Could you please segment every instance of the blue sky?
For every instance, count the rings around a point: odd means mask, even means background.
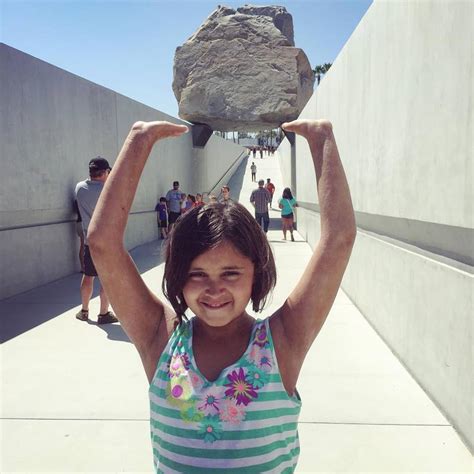
[[[106,0],[96,1],[61,0],[44,1],[0,0],[0,41],[66,70],[172,115],[177,116],[178,107],[171,87],[173,76],[173,60],[175,49],[188,39],[213,10],[220,4],[235,7],[248,3],[261,5],[274,4],[285,6],[293,18],[296,45],[305,51],[312,66],[328,62],[333,62],[371,4],[373,0],[299,0],[266,2],[197,0],[191,1],[138,0],[116,1]]]

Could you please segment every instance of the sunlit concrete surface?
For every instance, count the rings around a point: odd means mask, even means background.
[[[2,421],[1,472],[137,472],[151,473],[153,469],[149,437],[147,383],[138,354],[118,324],[99,327],[94,323],[99,307],[97,295],[92,301],[90,314],[93,321],[86,323],[76,320],[74,316],[80,307],[79,290],[80,274],[76,274],[1,302],[2,336],[8,340],[2,345]],[[326,323],[307,357],[298,385],[303,402],[300,424],[301,454],[297,472],[392,472],[396,473],[423,472],[471,473],[473,459],[453,428],[380,339],[344,293],[340,291]],[[272,300],[264,315],[270,314],[282,303],[301,275],[311,254],[311,249],[297,233],[297,242],[282,241],[278,210],[272,210],[272,226],[268,236],[276,256],[278,283]],[[147,284],[159,294],[162,278],[161,241],[154,241],[133,250],[132,254]],[[254,185],[250,180],[250,160],[243,163],[230,182],[232,196],[250,207],[248,200]],[[262,160],[257,158],[257,179],[271,177],[277,188],[276,196],[281,195],[282,184],[277,157],[266,157]]]

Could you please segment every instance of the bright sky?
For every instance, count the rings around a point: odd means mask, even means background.
[[[0,40],[4,43],[87,79],[176,117],[178,108],[171,86],[173,78],[173,61],[175,49],[188,39],[219,3],[236,8],[252,1],[195,0],[191,1],[139,0],[115,1],[107,0],[97,1],[66,0],[44,1],[0,0]],[[273,2],[252,2],[257,5],[274,4],[285,6],[293,18],[296,46],[304,50],[312,66],[334,61],[373,0],[277,0]]]

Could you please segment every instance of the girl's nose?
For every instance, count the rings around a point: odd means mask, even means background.
[[[222,290],[222,288],[219,283],[219,282],[210,281],[205,291],[206,291],[207,294],[211,295],[215,295],[219,294]]]

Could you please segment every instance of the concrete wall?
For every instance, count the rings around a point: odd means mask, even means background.
[[[181,121],[0,43],[0,148],[1,170],[0,205],[0,299],[51,281],[78,270],[78,240],[76,236],[72,203],[75,184],[87,177],[89,160],[100,154],[113,163],[132,124],[138,120],[169,120],[177,123]],[[157,237],[156,218],[153,210],[158,198],[166,193],[175,179],[179,180],[183,191],[193,193],[209,190],[230,177],[232,165],[237,166],[243,158],[243,147],[213,136],[204,149],[193,149],[191,133],[178,139],[161,141],[155,147],[147,164],[133,204],[126,235],[126,247],[131,248]]]
[[[474,254],[473,245],[472,101],[473,97],[472,58],[473,2],[398,2],[376,1],[369,9],[303,112],[300,118],[327,118],[331,120],[351,190],[359,231],[352,258],[343,282],[344,289],[370,322],[446,415],[471,449],[474,444],[473,421],[473,355],[472,333],[474,318],[472,303]],[[280,148],[285,185],[290,185],[292,173],[296,175],[296,197],[301,206],[298,211],[298,229],[314,247],[320,235],[318,205],[312,161],[305,142],[297,137],[295,167],[287,169],[292,149],[286,140]]]

